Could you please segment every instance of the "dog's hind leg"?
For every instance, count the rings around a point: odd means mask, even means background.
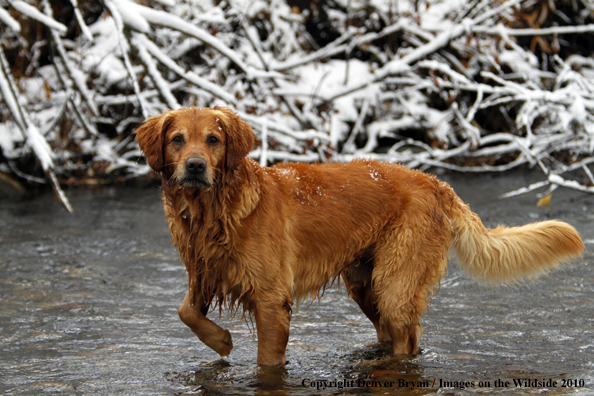
[[[206,315],[208,311],[209,305],[199,293],[195,293],[189,289],[179,309],[178,313],[180,318],[204,344],[216,351],[222,357],[228,356],[233,347],[231,335],[228,330],[222,328],[207,318]]]
[[[419,342],[423,333],[423,329],[420,323],[421,314],[427,309],[429,292],[420,274],[399,272],[385,274],[381,265],[374,270],[374,288],[377,294],[377,301],[378,309],[381,315],[381,323],[387,330],[394,345],[394,354],[413,355],[419,353]],[[388,267],[395,263],[387,263]]]
[[[258,341],[258,354],[257,361],[258,365],[267,366],[281,366],[285,364],[285,354],[289,336],[289,328],[292,309],[292,301],[289,296],[281,300],[277,299],[258,299],[253,310],[256,322]]]
[[[448,263],[450,234],[446,224],[437,216],[426,216],[418,215],[414,219],[401,224],[390,232],[386,233],[384,240],[376,247],[374,267],[372,277],[372,286],[383,325],[387,328],[393,342],[395,354],[413,355],[419,353],[419,342],[424,330],[420,324],[421,315],[427,308],[430,297],[445,271]]]
[[[365,255],[359,259],[353,262],[343,270],[341,274],[347,290],[349,294],[358,305],[374,326],[377,334],[378,341],[391,341],[391,337],[386,326],[382,322],[377,306],[375,303],[371,285],[372,283],[373,259],[367,255]]]

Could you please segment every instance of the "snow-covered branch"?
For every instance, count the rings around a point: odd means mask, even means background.
[[[40,132],[38,127],[31,121],[27,111],[23,109],[18,99],[18,94],[12,81],[12,77],[8,72],[7,61],[4,52],[0,46],[0,91],[14,120],[19,131],[24,139],[25,143],[31,150],[39,161],[46,176],[49,180],[58,198],[68,212],[72,213],[72,208],[67,198],[63,192],[59,184],[54,171],[54,155],[52,149],[45,138]]]

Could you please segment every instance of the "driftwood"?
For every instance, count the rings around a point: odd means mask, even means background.
[[[4,100],[0,105],[0,172],[31,182],[50,182],[60,200],[71,210],[58,182],[101,178],[129,178],[149,173],[131,133],[145,117],[184,106],[230,105],[255,128],[259,141],[251,156],[264,164],[285,161],[347,161],[358,158],[375,158],[421,168],[443,168],[461,172],[502,172],[521,166],[538,167],[543,173],[543,181],[505,195],[510,196],[548,187],[547,194],[559,187],[594,193],[594,178],[589,168],[594,148],[594,76],[592,3],[581,1],[488,1],[384,2],[323,0],[296,4],[280,1],[224,2],[201,9],[180,0],[137,2],[129,0],[105,0],[80,4],[75,0],[27,2],[20,0],[0,0],[1,61],[0,86]],[[42,167],[31,166],[31,154]]]

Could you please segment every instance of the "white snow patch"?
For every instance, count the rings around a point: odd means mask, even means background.
[[[142,33],[150,33],[150,26],[146,19],[140,15],[134,7],[135,3],[131,3],[130,1],[126,0],[111,0],[116,7],[120,14],[123,22],[125,25]]]
[[[13,132],[19,128],[12,121],[8,121],[4,123],[0,123],[0,148],[3,154],[7,158],[17,158],[21,155],[21,151],[18,147],[24,141],[23,137],[21,133],[15,133]]]
[[[540,78],[540,72],[536,69],[538,66],[538,59],[533,53],[525,51],[522,54],[517,51],[505,50],[499,53],[499,61],[501,65],[505,65],[507,66],[516,73],[529,80],[534,79],[536,80]]]
[[[29,77],[25,78],[21,78],[18,84],[21,91],[21,98],[26,98],[28,103],[38,103],[47,100],[47,93],[44,80],[40,77]]]
[[[12,0],[10,3],[11,6],[22,14],[47,26],[48,28],[56,30],[62,35],[66,34],[68,30],[66,26],[58,22],[52,18],[44,14],[33,6],[23,1],[19,0]]]

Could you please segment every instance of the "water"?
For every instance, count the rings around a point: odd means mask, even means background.
[[[490,394],[531,395],[594,394],[594,278],[592,246],[594,239],[594,197],[571,191],[556,191],[549,207],[536,207],[534,194],[501,201],[495,198],[500,194],[535,181],[536,175],[518,172],[510,175],[494,176],[448,175],[444,177],[490,228],[502,223],[517,225],[556,217],[574,225],[588,243],[585,257],[564,270],[525,286],[493,288],[475,284],[452,263],[440,288],[422,322],[426,333],[421,341],[422,354],[412,358],[393,358],[385,345],[376,344],[373,327],[339,285],[328,290],[320,300],[301,306],[292,318],[286,368],[261,370],[256,364],[257,339],[251,323],[221,315],[221,324],[232,332],[235,348],[225,360],[203,345],[177,317],[177,309],[185,293],[187,278],[169,236],[157,188],[106,188],[67,191],[76,213],[68,216],[51,194],[28,200],[2,200],[0,208],[0,393],[11,395],[228,395],[389,394],[412,395],[438,394],[449,395]],[[539,380],[519,389],[513,379]]]

